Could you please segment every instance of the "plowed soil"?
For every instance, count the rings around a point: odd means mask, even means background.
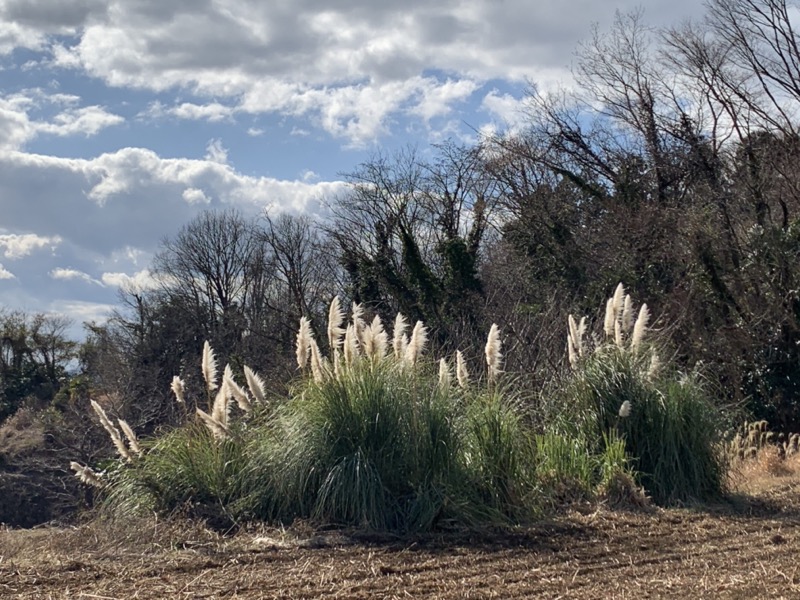
[[[0,598],[41,599],[140,599],[393,598],[799,598],[800,589],[800,477],[785,474],[781,477],[762,477],[725,503],[711,507],[624,511],[602,506],[575,508],[539,525],[511,533],[444,533],[413,538],[371,537],[332,532],[260,530],[225,536],[186,522],[143,521],[133,526],[96,522],[73,529],[44,528],[24,531],[0,531]]]

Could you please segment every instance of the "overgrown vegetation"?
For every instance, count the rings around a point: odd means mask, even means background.
[[[447,522],[470,526],[504,525],[527,522],[547,505],[605,494],[636,496],[638,484],[658,503],[706,499],[722,493],[726,475],[719,416],[695,379],[656,372],[656,354],[645,344],[648,310],[643,306],[634,324],[631,300],[620,285],[608,305],[605,327],[616,339],[591,349],[584,344],[586,320],[569,319],[569,342],[572,370],[550,394],[554,399],[544,414],[535,414],[503,376],[500,330],[492,326],[485,346],[486,374],[472,381],[460,351],[455,356],[455,375],[446,359],[439,360],[438,374],[423,355],[429,335],[419,320],[408,337],[405,317],[397,315],[391,342],[378,316],[367,325],[362,307],[354,305],[352,320],[344,330],[345,316],[336,297],[329,310],[328,344],[334,351],[328,359],[322,355],[306,318],[301,319],[296,345],[297,364],[302,373],[285,398],[266,398],[262,379],[248,368],[244,369],[249,391],[237,384],[229,365],[218,383],[215,353],[206,342],[202,362],[208,411],[196,406],[196,416],[149,443],[142,444],[124,420],[116,427],[99,404],[92,405],[121,457],[104,476],[73,462],[75,473],[88,484],[106,488],[107,504],[114,514],[180,510],[224,526],[255,519],[271,522],[304,518],[319,524],[397,531],[425,531]],[[176,402],[186,408],[188,399],[182,378],[175,377],[172,386]],[[238,406],[239,418],[231,417],[232,404]]]

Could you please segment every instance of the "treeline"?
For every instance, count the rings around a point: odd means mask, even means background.
[[[299,317],[310,318],[316,339],[323,340],[327,306],[334,295],[359,303],[388,322],[397,311],[427,324],[437,354],[459,348],[477,362],[491,322],[502,327],[507,369],[536,390],[565,366],[565,325],[568,312],[602,320],[597,308],[619,281],[652,308],[655,324],[673,340],[674,360],[687,369],[701,366],[723,403],[748,410],[777,429],[800,430],[800,221],[800,141],[795,114],[800,102],[800,45],[784,0],[710,0],[704,21],[666,30],[648,28],[641,13],[619,15],[609,31],[596,31],[576,52],[573,88],[545,95],[532,88],[527,99],[525,128],[465,146],[450,142],[425,151],[378,154],[348,174],[348,192],[324,199],[325,216],[265,215],[250,219],[232,210],[203,213],[164,243],[153,264],[158,289],[126,291],[125,306],[104,325],[91,325],[80,353],[80,383],[93,393],[106,395],[137,431],[148,431],[177,419],[168,384],[176,373],[199,382],[198,352],[205,340],[235,363],[254,366],[278,389],[296,374],[292,351]],[[3,365],[3,406],[19,406],[21,389]]]

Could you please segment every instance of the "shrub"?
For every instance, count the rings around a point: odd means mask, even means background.
[[[724,490],[727,467],[724,454],[721,450],[722,420],[697,374],[681,375],[661,367],[655,345],[645,341],[644,334],[649,314],[645,305],[639,312],[639,318],[633,321],[632,303],[621,286],[608,302],[604,331],[606,338],[591,349],[584,347],[582,326],[575,326],[571,317],[569,340],[572,372],[561,380],[549,405],[549,420],[555,431],[582,440],[592,454],[602,453],[607,444],[604,440],[608,432],[617,432],[623,441],[639,481],[657,503],[664,504],[714,498]]]

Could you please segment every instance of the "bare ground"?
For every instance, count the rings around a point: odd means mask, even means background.
[[[800,476],[784,473],[780,476],[749,476],[731,502],[714,507],[640,511],[613,511],[601,506],[576,510],[522,531],[500,534],[446,533],[408,539],[355,536],[334,532],[263,530],[222,536],[194,524],[152,520],[126,526],[97,522],[73,529],[46,528],[22,531],[0,531],[0,598],[38,599],[349,598],[798,598],[800,589]]]

